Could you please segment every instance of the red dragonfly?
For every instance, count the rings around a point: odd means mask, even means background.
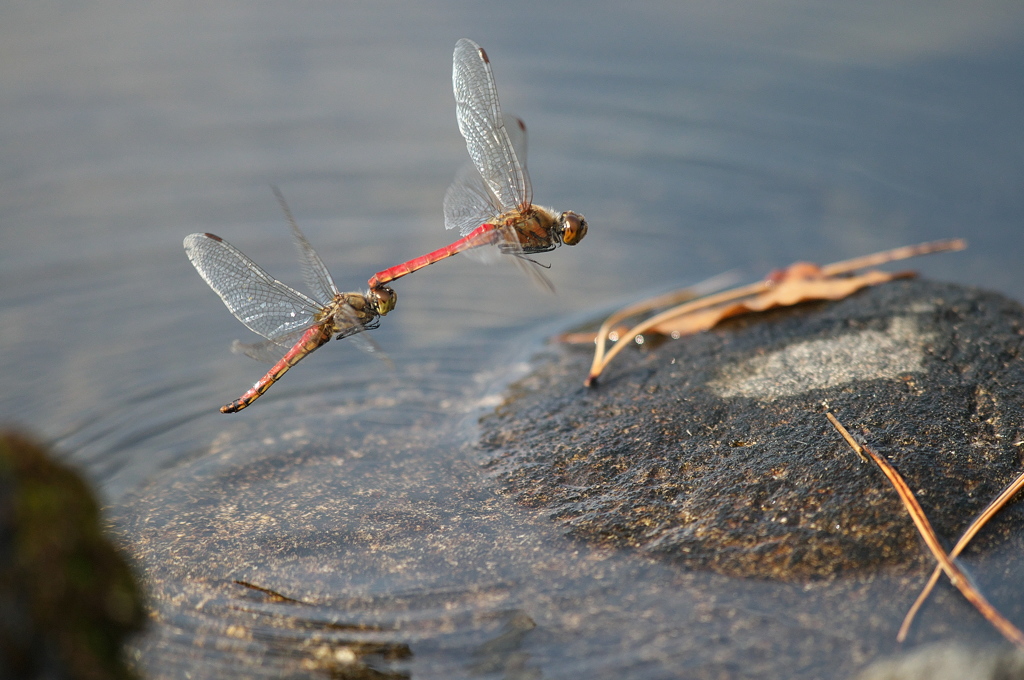
[[[243,410],[263,394],[294,365],[334,337],[341,339],[379,326],[379,318],[395,308],[396,298],[394,291],[383,285],[363,294],[339,291],[325,265],[301,232],[285,206],[285,210],[302,260],[303,277],[315,296],[310,297],[273,278],[248,257],[218,236],[208,233],[193,233],[183,240],[186,254],[201,276],[220,297],[231,313],[249,329],[264,337],[265,341],[249,344],[234,341],[232,350],[275,365],[238,399],[220,408],[222,414]],[[364,349],[375,351],[375,346],[366,339]]]
[[[463,238],[445,247],[375,274],[368,282],[371,290],[455,254],[494,244],[499,252],[516,256],[515,261],[539,283],[550,290],[552,286],[538,269],[538,265],[528,255],[550,251],[562,243],[575,246],[587,234],[587,222],[582,215],[572,211],[558,212],[532,204],[532,189],[526,166],[526,128],[518,118],[503,118],[488,56],[485,50],[469,39],[460,39],[456,45],[453,58],[453,83],[460,131],[465,139],[471,160],[460,171],[444,196],[445,227],[449,229],[458,228]]]

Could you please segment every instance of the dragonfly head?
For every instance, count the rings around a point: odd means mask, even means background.
[[[384,316],[395,308],[397,301],[397,294],[389,287],[381,285],[374,288],[368,292],[367,297],[377,314]]]
[[[561,232],[561,238],[563,243],[567,245],[575,245],[580,242],[587,233],[588,227],[586,220],[583,215],[572,211],[564,211],[559,217],[558,222]]]

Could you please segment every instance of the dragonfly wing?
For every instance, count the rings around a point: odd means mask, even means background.
[[[245,343],[235,339],[232,343],[231,351],[236,354],[241,354],[261,362],[275,365],[291,346],[283,344],[289,341],[294,345],[302,335],[304,331],[300,330],[279,339],[281,343],[270,340],[265,340],[252,343]]]
[[[504,126],[509,136],[511,144],[521,168],[524,185],[523,195],[532,201],[532,189],[527,169],[527,130],[525,122],[521,118],[507,114],[503,116]]]
[[[467,162],[462,167],[447,190],[444,199],[445,226],[449,229],[458,228],[460,235],[464,237],[483,224],[490,222],[499,214],[500,210],[496,205],[496,199],[487,187],[473,163]],[[498,249],[492,246],[485,246],[464,251],[467,256],[479,261],[492,262],[497,259]]]
[[[302,273],[305,283],[314,293],[320,301],[326,304],[339,292],[326,266],[307,240],[297,224],[280,190],[275,186],[272,188],[280,204],[293,233],[296,248],[300,256]]]
[[[377,342],[372,339],[369,335],[362,333],[357,333],[349,337],[356,346],[361,350],[375,356],[390,369],[394,370],[394,363]]]
[[[525,274],[526,274],[535,285],[546,292],[554,294],[556,292],[553,284],[543,271],[545,267],[521,253],[513,253],[513,260],[517,267]]]
[[[316,316],[323,306],[305,295],[274,279],[248,257],[219,237],[209,233],[196,233],[185,237],[184,244],[186,254],[201,276],[220,297],[230,312],[249,329],[275,342],[307,328],[316,323]]]
[[[374,355],[393,370],[394,364],[378,344],[367,334],[362,332],[369,329],[360,321],[357,312],[347,305],[341,305],[335,315],[335,330],[342,329],[338,334],[338,338],[349,338],[361,350]],[[369,328],[375,328],[377,323],[372,323]]]
[[[470,39],[460,39],[455,48],[453,58],[453,85],[457,108],[457,118],[460,130],[466,141],[469,154],[484,181],[500,202],[501,212],[529,204],[532,200],[525,168],[518,158],[503,121],[496,89],[488,58],[485,51]]]
[[[460,169],[445,194],[443,204],[446,229],[458,229],[461,236],[466,236],[475,229],[498,215],[501,211],[496,198],[490,191],[473,163],[467,162]]]

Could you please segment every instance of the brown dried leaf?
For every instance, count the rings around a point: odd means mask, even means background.
[[[860,275],[838,278],[825,277],[818,266],[805,263],[797,263],[784,272],[781,279],[764,292],[745,300],[720,307],[685,315],[659,324],[650,329],[651,332],[677,337],[708,330],[728,318],[749,313],[761,312],[780,307],[791,306],[805,302],[821,300],[840,300],[865,287],[913,276],[912,272],[894,273],[870,271]]]
[[[568,334],[558,339],[564,342],[596,342],[595,354],[585,386],[594,386],[605,367],[630,341],[647,332],[652,332],[677,337],[710,329],[726,318],[812,300],[841,299],[864,287],[914,275],[910,273],[891,274],[873,271],[854,276],[845,276],[856,270],[919,255],[964,249],[967,243],[961,239],[950,239],[899,248],[820,267],[809,263],[797,263],[786,269],[772,274],[767,280],[684,303],[655,315],[620,335],[619,340],[606,355],[606,346],[613,325],[634,314],[659,306],[668,296],[661,296],[632,305],[608,317],[595,337],[588,334]]]

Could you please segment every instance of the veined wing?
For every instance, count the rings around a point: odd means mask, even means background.
[[[299,228],[281,192],[277,187],[273,186],[272,188],[276,197],[280,204],[293,233],[295,244],[300,256],[302,273],[305,283],[324,305],[333,299],[339,292],[326,266],[307,240]]]
[[[458,228],[461,236],[466,236],[475,229],[503,212],[500,202],[484,181],[474,163],[468,162],[461,167],[452,183],[447,189],[443,204],[446,229]],[[505,116],[506,129],[509,133],[510,141],[524,170],[526,159],[526,126],[522,120],[513,116]]]
[[[338,310],[335,316],[335,329],[344,328],[337,336],[339,339],[346,338],[351,339],[356,346],[363,351],[374,355],[390,369],[394,370],[394,365],[390,358],[376,342],[366,333],[360,332],[368,329],[360,321],[357,314],[348,305],[343,305]]]
[[[475,166],[470,162],[466,162],[460,170],[446,192],[443,203],[446,229],[458,228],[461,236],[465,237],[482,225],[490,222],[502,212],[496,205],[496,199],[484,183]],[[466,256],[481,262],[492,262],[499,258],[499,249],[489,245],[463,251]]]
[[[503,212],[518,207],[524,207],[533,201],[526,169],[518,159],[503,120],[489,60],[485,51],[472,41],[466,38],[458,40],[453,57],[453,85],[457,107],[457,118],[460,130],[466,141],[470,157],[486,184],[498,199]]]
[[[299,341],[306,329],[302,328],[272,340],[267,339],[251,343],[245,343],[235,339],[232,343],[231,352],[238,354],[242,354],[263,363],[276,364],[287,351]]]
[[[231,313],[249,329],[275,342],[295,332],[310,327],[316,320],[316,314],[324,307],[305,295],[274,279],[249,258],[218,236],[207,233],[195,233],[184,238],[184,248],[189,259],[206,282],[220,297]]]
[[[525,195],[530,196],[532,201],[532,190],[527,169],[527,130],[525,122],[517,116],[505,114],[503,116],[504,126],[507,133],[520,166],[525,184]]]
[[[244,343],[238,340],[233,341],[231,348],[232,352],[245,355],[256,360],[270,364],[276,364],[287,351],[302,339],[305,329],[300,329],[274,340],[264,340],[251,343]],[[338,338],[350,338],[362,350],[373,354],[392,369],[394,365],[378,344],[367,334],[360,332],[366,329],[359,320],[357,315],[349,308],[343,307],[339,311],[335,323],[341,322],[347,328],[339,334]]]
[[[475,229],[503,212],[497,199],[484,182],[475,165],[471,162],[467,162],[461,167],[452,183],[446,191],[443,202],[446,229],[458,228],[461,236],[466,236]]]
[[[538,287],[548,293],[554,294],[556,291],[554,285],[550,280],[543,272],[544,267],[524,254],[512,252],[513,261],[518,268]]]

